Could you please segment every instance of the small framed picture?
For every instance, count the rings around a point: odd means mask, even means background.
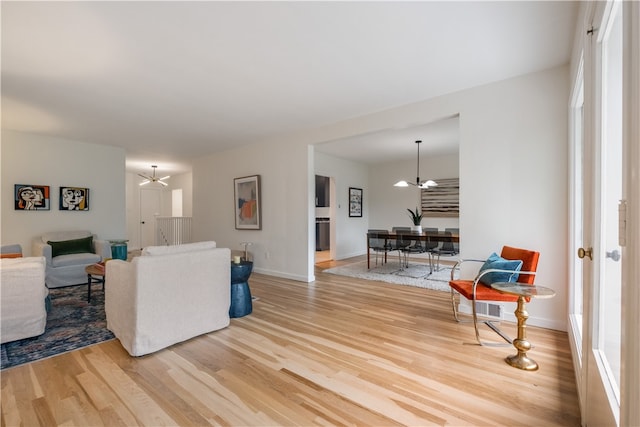
[[[64,211],[89,211],[89,188],[75,187],[67,187],[60,187],[59,210]]]
[[[349,187],[349,217],[362,217],[362,204],[363,190],[360,188]]]
[[[22,210],[27,211],[36,210],[50,210],[50,187],[42,185],[31,185],[15,184],[14,191],[14,206],[15,210]]]
[[[234,205],[235,229],[261,230],[261,199],[260,174],[234,179]]]

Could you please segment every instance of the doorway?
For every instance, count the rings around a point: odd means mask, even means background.
[[[332,229],[335,229],[334,222],[335,221],[333,204],[335,200],[333,178],[327,176],[317,175],[315,177],[315,263],[325,262],[333,259],[332,250]]]

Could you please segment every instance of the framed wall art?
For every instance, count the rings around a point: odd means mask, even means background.
[[[459,178],[452,178],[448,179],[437,179],[438,186],[421,190],[421,211],[425,217],[459,217]]]
[[[31,185],[15,184],[14,191],[14,206],[15,210],[50,210],[50,187],[42,185]]]
[[[349,187],[349,217],[362,217],[362,204],[363,190],[360,188]]]
[[[235,229],[261,230],[261,198],[260,175],[254,175],[234,179],[234,183]]]
[[[60,187],[59,210],[64,211],[89,211],[89,188],[75,187],[70,187]]]

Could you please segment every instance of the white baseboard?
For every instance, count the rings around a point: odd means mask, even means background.
[[[526,325],[538,327],[566,332],[567,328],[566,323],[545,318],[532,316],[527,319]],[[502,321],[517,323],[517,319],[510,306],[505,310],[505,305],[498,302],[492,302],[492,304],[497,304],[502,306],[501,312],[502,314]],[[471,305],[468,301],[463,299],[463,301],[457,305],[460,313],[471,315]]]
[[[366,256],[366,251],[364,252],[356,252],[348,254],[336,254],[336,260],[341,260],[350,258],[358,256]]]
[[[562,322],[540,317],[531,316],[527,319],[526,324],[528,326],[533,326],[565,332],[567,331],[566,322]],[[507,311],[508,312],[504,312],[504,320],[510,322],[517,323],[517,320],[514,314]]]
[[[315,281],[315,275],[312,274],[310,278],[306,277],[306,276],[287,273],[286,272],[276,271],[268,269],[253,267],[253,271],[257,273],[288,279],[307,283]]]

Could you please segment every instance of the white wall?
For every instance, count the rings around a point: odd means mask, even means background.
[[[483,258],[507,245],[535,249],[541,252],[537,283],[556,289],[556,298],[531,302],[528,306],[530,324],[566,330],[567,273],[567,155],[569,74],[567,65],[471,89],[347,121],[320,129],[291,135],[199,159],[194,163],[194,220],[204,235],[234,249],[244,240],[257,242],[256,268],[270,274],[313,280],[314,202],[314,178],[316,173],[313,158],[313,150],[309,153],[307,145],[395,127],[406,127],[416,123],[425,123],[460,115],[460,232],[464,239],[461,256],[465,258]],[[264,222],[262,231],[237,231],[233,229],[233,178],[258,173],[263,174]],[[267,259],[264,252],[273,254]]]
[[[236,250],[242,249],[241,242],[252,242],[250,249],[254,263],[254,271],[297,280],[307,281],[310,268],[313,281],[313,240],[309,240],[311,229],[315,232],[313,193],[315,189],[315,176],[307,173],[313,170],[313,154],[306,145],[281,142],[276,142],[231,150],[196,159],[193,165],[193,206],[194,236],[200,240],[215,240],[219,247],[227,247]],[[234,179],[252,175],[261,175],[262,217],[262,230],[236,230],[234,219]]]
[[[556,297],[548,300],[533,301],[528,307],[532,324],[566,330],[566,313],[568,289],[568,271],[566,253],[568,230],[567,218],[568,204],[567,186],[568,178],[568,115],[569,83],[568,66],[470,90],[465,108],[461,114],[461,214],[461,233],[464,237],[463,257],[481,257],[505,244],[539,250],[541,254],[536,283],[556,289]],[[506,312],[510,313],[516,308],[511,304]]]
[[[125,151],[120,148],[74,141],[19,132],[3,130],[1,145],[1,237],[2,244],[18,243],[22,245],[24,256],[31,255],[32,239],[44,232],[67,230],[90,230],[102,239],[123,239],[126,233],[125,218]],[[15,184],[33,184],[50,186],[51,198],[49,211],[24,211],[14,210],[13,195]],[[89,188],[90,211],[59,211],[59,190],[60,186],[75,186]]]
[[[131,173],[125,173],[126,187],[126,238],[129,240],[128,245],[128,249],[140,249],[140,196],[138,187],[139,187],[140,178],[136,175]]]

